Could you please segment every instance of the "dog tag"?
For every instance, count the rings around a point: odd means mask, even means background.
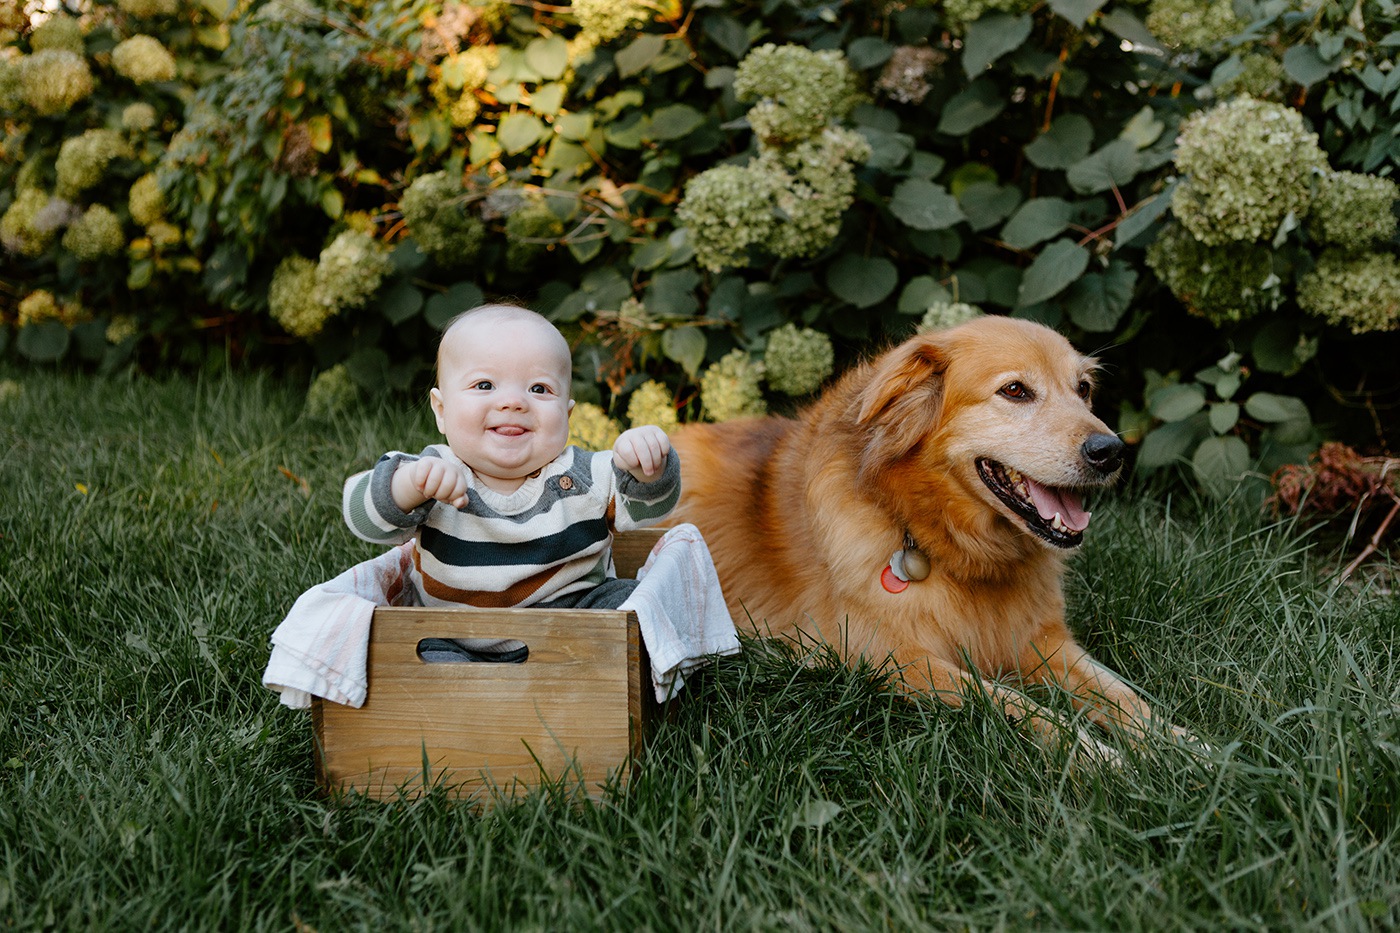
[[[920,550],[912,548],[907,548],[902,551],[902,562],[903,576],[912,581],[922,581],[929,576],[931,569],[930,561]]]
[[[881,583],[884,589],[893,594],[897,594],[903,592],[909,585],[908,581],[902,580],[897,576],[888,564],[883,570],[880,577]]]

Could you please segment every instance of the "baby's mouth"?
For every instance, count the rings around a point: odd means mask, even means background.
[[[489,429],[493,432],[501,436],[514,437],[527,433],[527,429],[517,425],[502,425]]]

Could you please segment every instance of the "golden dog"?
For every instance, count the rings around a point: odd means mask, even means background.
[[[1117,725],[1137,736],[1151,723],[1151,709],[1136,693],[1077,644],[1066,624],[1062,580],[1066,554],[1080,543],[1090,519],[1081,494],[1112,482],[1119,472],[1124,445],[1090,409],[1096,364],[1054,331],[1031,322],[988,316],[952,329],[917,336],[845,374],[797,418],[765,417],[682,427],[672,438],[681,455],[683,494],[676,520],[697,524],[708,542],[736,624],[749,620],[759,635],[803,635],[833,644],[846,658],[893,659],[909,687],[958,706],[970,689],[984,692],[1046,742],[1062,732],[1053,714],[1021,694],[978,675],[1061,685],[1099,725]],[[1113,759],[1116,754],[1081,732],[1090,749]]]

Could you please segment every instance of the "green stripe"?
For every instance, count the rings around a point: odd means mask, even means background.
[[[624,507],[629,518],[635,521],[643,521],[663,517],[671,511],[678,502],[680,490],[676,486],[668,496],[654,503],[646,503],[630,499],[624,500]]]

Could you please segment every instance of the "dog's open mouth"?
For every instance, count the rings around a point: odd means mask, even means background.
[[[980,478],[1020,518],[1032,532],[1057,547],[1070,548],[1079,546],[1092,514],[1083,510],[1080,492],[1070,488],[1045,486],[998,462],[987,458],[978,458],[976,465]]]

